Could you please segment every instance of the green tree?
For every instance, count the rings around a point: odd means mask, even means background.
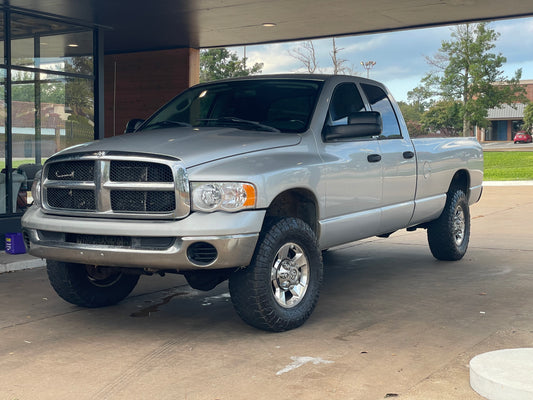
[[[505,103],[510,104],[523,101],[525,90],[518,84],[521,77],[521,69],[517,70],[513,78],[509,79],[504,76],[502,68],[507,59],[501,54],[491,53],[500,34],[489,28],[487,23],[457,25],[452,29],[451,40],[441,42],[441,47],[435,56],[427,58],[428,63],[434,67],[434,71],[427,74],[422,80],[422,86],[426,88],[429,94],[448,101],[459,102],[460,107],[459,111],[462,121],[462,130],[464,137],[469,135],[472,125],[487,126],[486,118],[488,109],[499,106]]]
[[[533,102],[529,102],[525,108],[524,111],[524,128],[527,132],[531,133],[533,129]]]
[[[417,109],[422,113],[430,107],[435,101],[433,98],[433,93],[425,86],[420,85],[415,88],[407,93],[407,99],[409,104],[413,106]]]
[[[413,103],[407,103],[402,101],[398,101],[398,105],[401,111],[407,126],[410,136],[417,137],[425,134],[426,133],[422,127],[421,120],[424,110],[419,104]]]
[[[251,67],[246,67],[246,58],[239,59],[236,53],[230,51],[225,48],[214,48],[212,49],[202,50],[200,53],[200,82],[204,82],[221,79],[228,78],[245,76],[262,73],[263,63],[256,63]]]
[[[94,120],[94,84],[92,79],[88,78],[68,77],[65,86],[65,105],[70,107],[73,115],[83,116],[89,120]],[[93,61],[92,57],[73,57],[70,61],[65,63],[65,72],[74,73],[82,75],[92,75],[93,71]]]
[[[461,132],[462,125],[461,108],[461,104],[462,103],[450,100],[444,100],[435,103],[424,113],[421,119],[421,122],[424,129],[430,132],[442,134],[446,136],[458,136]]]
[[[32,72],[16,71],[13,75],[14,77],[12,85],[12,101],[31,102],[35,102],[35,85],[39,85],[40,91],[41,103],[50,103],[59,104],[64,102],[65,92],[64,83],[60,80],[49,79],[36,81]],[[3,101],[3,91],[2,90],[1,97]]]
[[[407,103],[409,102],[397,101],[403,116],[406,121],[420,122],[422,116],[425,110],[423,106],[419,103],[413,102]]]

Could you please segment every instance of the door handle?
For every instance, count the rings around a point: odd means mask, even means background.
[[[413,153],[415,152],[410,151],[407,151],[403,152],[403,158],[408,159],[409,159],[413,158],[415,154]]]
[[[381,161],[381,155],[377,154],[371,154],[367,156],[367,160],[372,163]]]

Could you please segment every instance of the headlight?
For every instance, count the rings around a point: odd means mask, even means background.
[[[256,192],[255,188],[252,184],[239,182],[191,182],[192,204],[192,210],[199,211],[210,212],[219,210],[233,212],[255,207],[256,196]]]
[[[35,174],[31,190],[32,195],[35,206],[36,205],[40,207],[41,205],[41,182],[42,170],[40,170]]]

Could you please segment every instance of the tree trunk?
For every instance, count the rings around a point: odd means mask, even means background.
[[[470,136],[470,123],[469,119],[466,114],[463,118],[463,137],[467,137]]]

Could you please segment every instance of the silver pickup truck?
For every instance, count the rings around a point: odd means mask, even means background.
[[[475,138],[441,138],[411,139],[397,104],[383,84],[354,76],[278,75],[232,79],[194,86],[173,99],[145,121],[131,120],[124,135],[71,147],[48,159],[33,189],[34,204],[22,219],[25,241],[31,254],[47,259],[48,276],[53,287],[64,300],[87,308],[114,304],[125,298],[135,286],[140,275],[182,273],[193,288],[205,291],[228,279],[232,301],[239,316],[250,325],[264,330],[282,331],[298,327],[306,321],[317,303],[323,275],[322,250],[375,235],[386,236],[400,229],[426,228],[431,253],[440,260],[460,260],[468,248],[470,229],[469,206],[478,201],[482,193],[483,153]]]

